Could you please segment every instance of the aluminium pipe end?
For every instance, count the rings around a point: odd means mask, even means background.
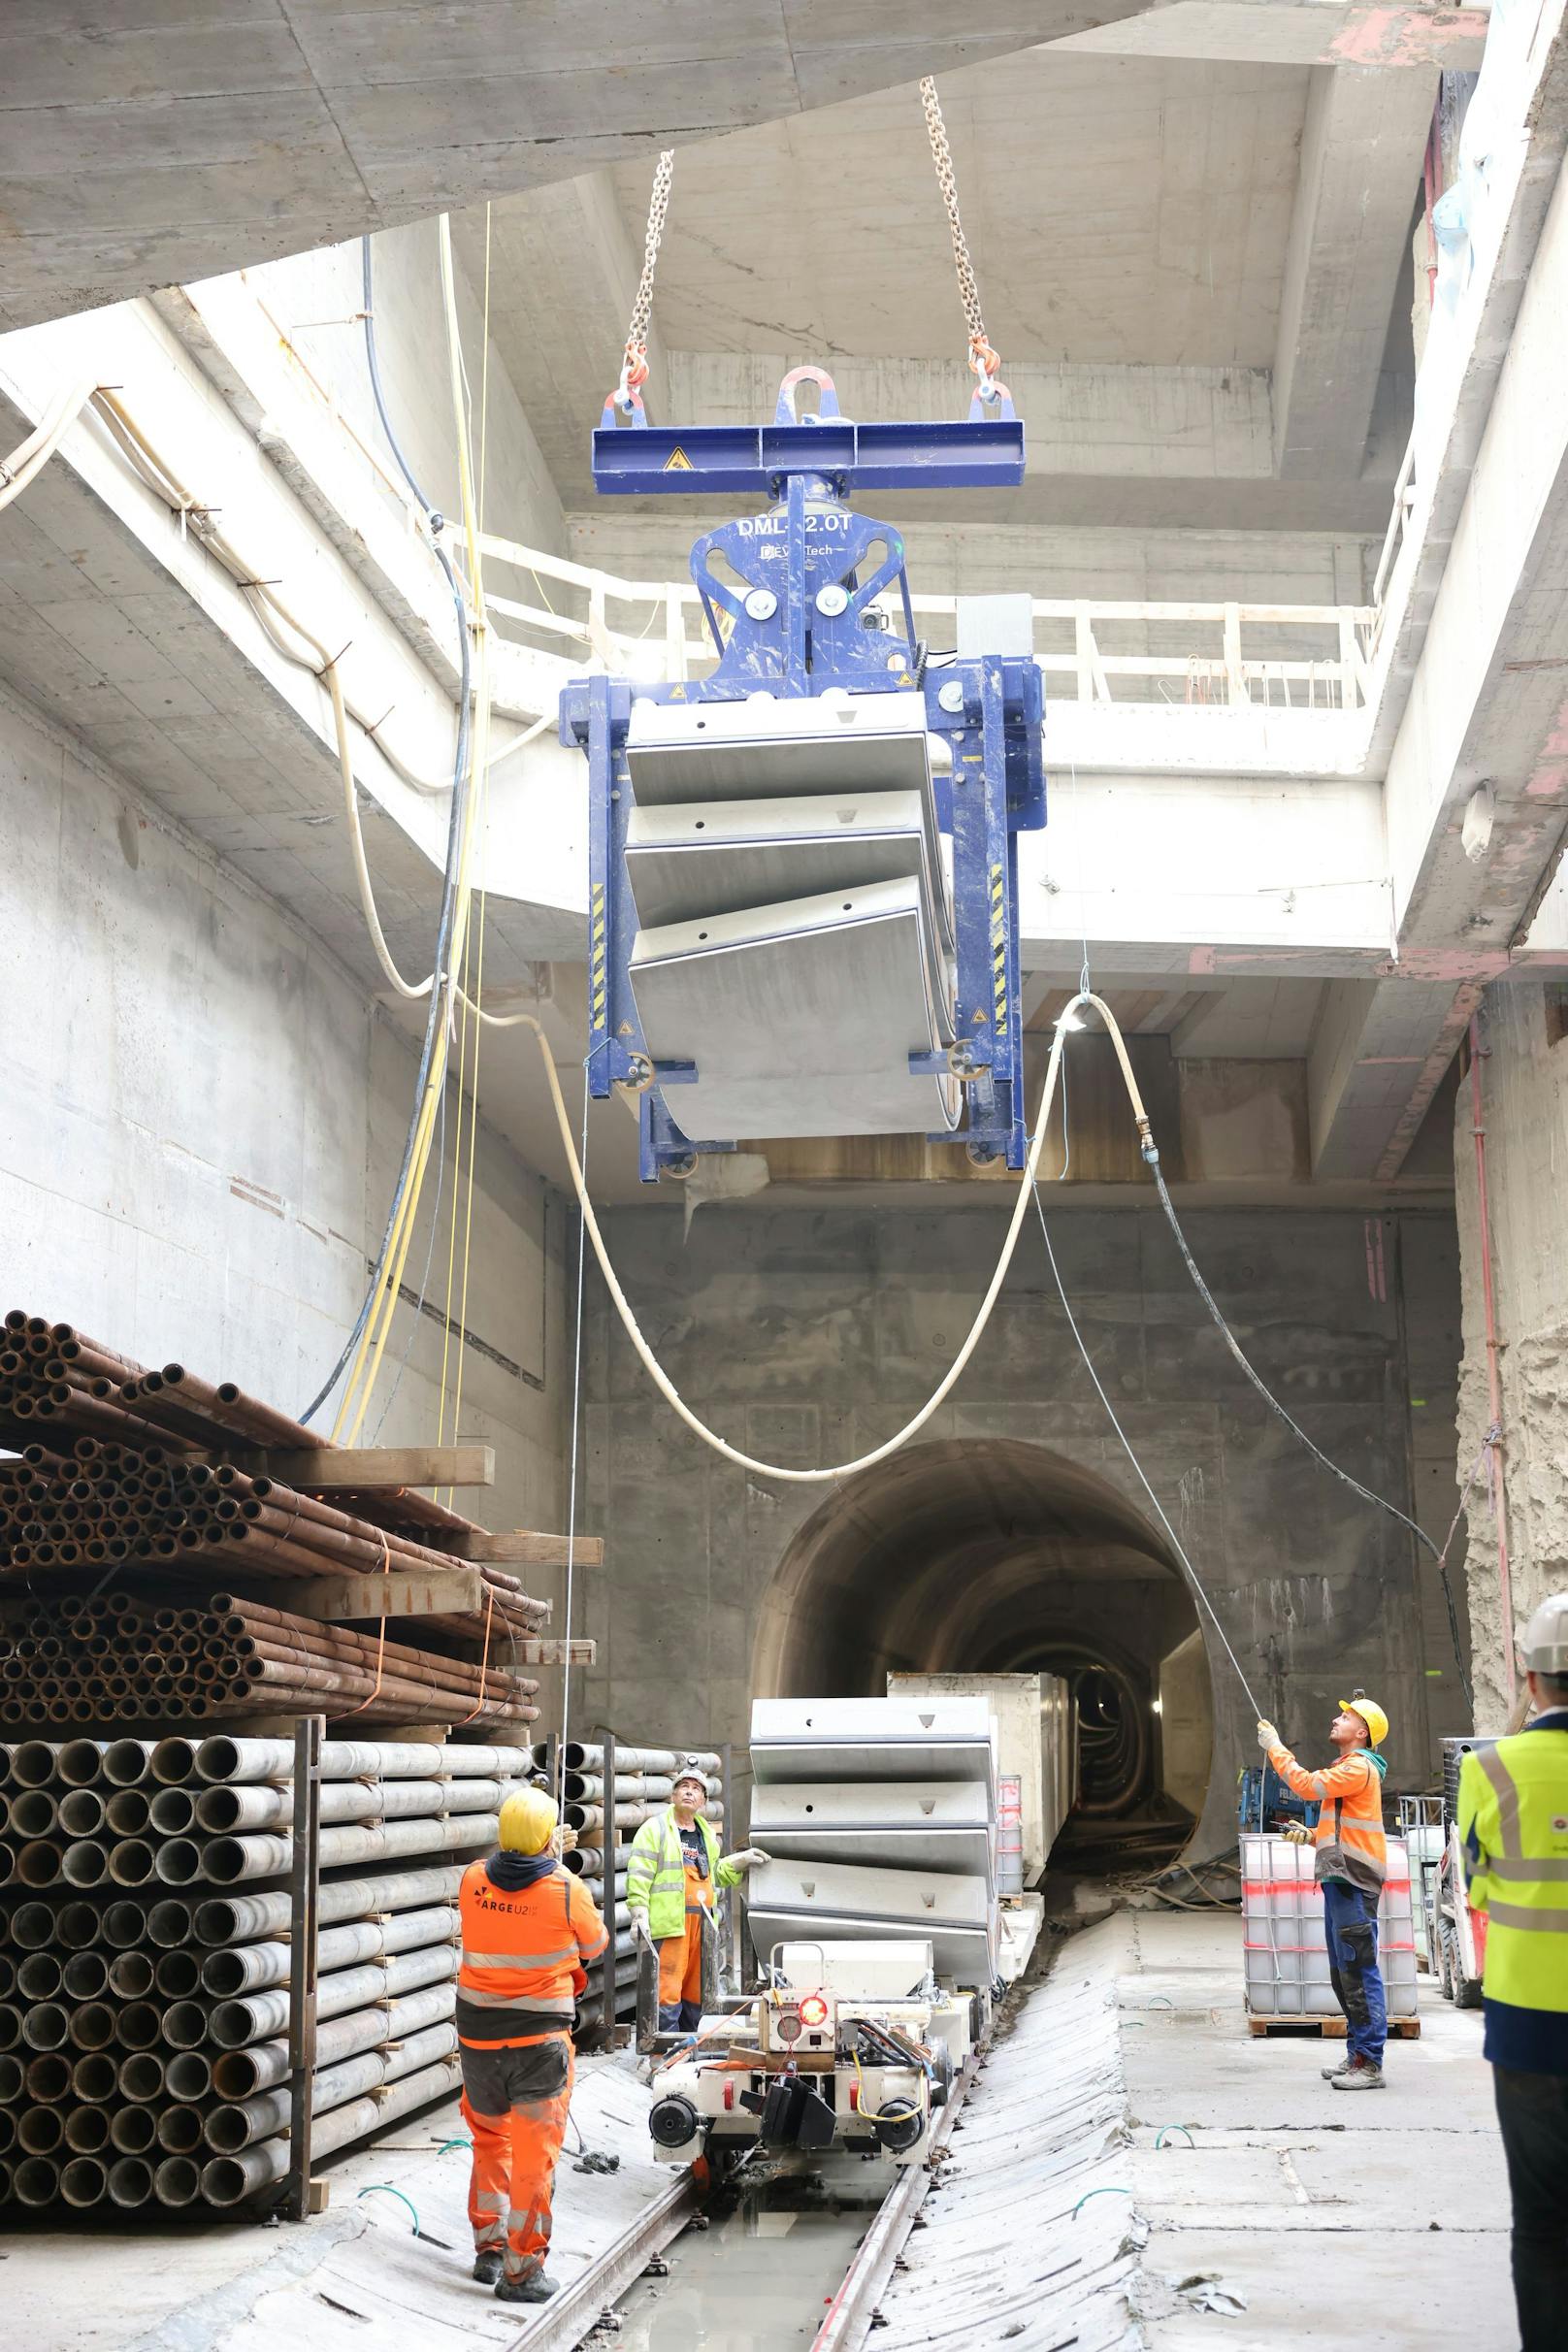
[[[122,1738],[110,1743],[104,1751],[103,1770],[105,1780],[118,1789],[134,1788],[148,1778],[153,1743],[130,1738]]]
[[[110,2137],[112,2145],[118,2154],[130,2157],[143,2156],[155,2145],[156,2120],[151,2105],[142,2104],[119,2108],[111,2119]]]
[[[146,1930],[148,1940],[162,1951],[173,1951],[189,1944],[192,1932],[192,1914],[190,1905],[180,1898],[163,1898],[152,1905],[147,1915]]]
[[[168,2156],[159,2165],[154,2175],[154,2193],[159,2204],[176,2207],[185,2207],[195,2203],[201,2192],[201,2170],[189,2155],[181,2153]]]
[[[56,1750],[53,1745],[41,1741],[25,1741],[16,1745],[12,1751],[11,1777],[15,1784],[20,1789],[44,1789],[55,1778]]]
[[[208,2036],[209,2022],[206,2009],[198,2002],[185,2000],[174,2002],[164,2012],[161,2023],[162,2039],[172,2049],[185,2051],[198,2050]]]
[[[108,1976],[109,1990],[118,1999],[125,2002],[143,2002],[154,1990],[155,1975],[153,1963],[147,1952],[138,1949],[117,1953],[110,1966]]]
[[[156,1858],[152,1846],[144,1839],[127,1839],[119,1842],[109,1850],[109,1877],[117,1886],[130,1887],[146,1885],[155,1878]]]
[[[29,2156],[49,2156],[61,2145],[64,2136],[64,2115],[57,2106],[43,2106],[25,2109],[17,2120],[17,2142],[22,2151]]]
[[[150,2167],[138,2156],[124,2156],[110,2169],[108,2183],[110,2200],[121,2209],[133,2209],[146,2204],[152,2198],[153,2176]]]
[[[107,2192],[107,2173],[105,2166],[93,2155],[77,2155],[65,2165],[60,2174],[60,2194],[67,2205],[79,2209],[94,2206],[103,2201]]]
[[[110,2117],[104,2106],[88,2105],[73,2108],[66,2116],[65,2131],[65,2145],[73,2154],[82,2156],[96,2155],[109,2145]]]
[[[201,2148],[203,2140],[203,2118],[199,2109],[189,2104],[163,2107],[156,2118],[157,2143],[165,2155],[191,2156]]]
[[[102,1882],[109,1869],[110,1849],[96,1840],[83,1840],[67,1846],[61,1860],[61,1873],[67,1883],[80,1888],[94,1886]]]
[[[78,2051],[89,2054],[108,2049],[115,2041],[119,2014],[109,2003],[90,2000],[71,2009],[69,2019],[69,2039]]]
[[[120,1951],[128,1951],[139,1947],[147,1939],[148,1923],[147,1911],[142,1904],[127,1899],[110,1902],[101,1914],[103,1939],[111,1947]],[[113,1878],[113,1856],[110,1873]]]
[[[150,2050],[158,2045],[162,2025],[162,2013],[154,2002],[138,2001],[127,2004],[120,2009],[118,2017],[118,2034],[121,2044],[129,2051]]]
[[[191,1789],[181,1786],[158,1788],[149,1800],[149,1816],[152,1829],[159,1837],[183,1837],[191,1828],[196,1818],[196,1801]]]
[[[9,1802],[9,1834],[18,1841],[47,1840],[54,1834],[58,1826],[58,1807],[55,1798],[45,1789],[31,1788],[17,1791]]]
[[[60,1849],[52,1843],[39,1841],[22,1846],[16,1857],[16,1875],[22,1884],[34,1890],[53,1885],[60,1877]]]
[[[114,2058],[104,2053],[90,2053],[77,2060],[72,2072],[72,2092],[75,2099],[87,2105],[105,2106],[114,2098],[117,2086],[117,2070]]]
[[[16,2203],[33,2208],[40,2208],[54,2203],[58,2195],[59,2168],[45,2157],[29,2157],[17,2163],[11,2172],[11,2196]]]
[[[86,1840],[95,1838],[103,1827],[106,1812],[104,1802],[95,1790],[77,1787],[68,1790],[59,1800],[58,1820],[60,1832],[69,1840]]]
[[[10,2051],[0,2055],[0,2106],[11,2106],[22,2096],[25,2078],[25,2069],[22,2061]]]
[[[100,1780],[103,1771],[105,1744],[88,1739],[77,1739],[61,1745],[56,1761],[56,1776],[65,1786],[75,1789],[88,1789]]]
[[[151,1750],[150,1769],[152,1779],[163,1786],[176,1786],[190,1780],[194,1774],[198,1743],[183,1737],[171,1737],[158,1742]]]
[[[170,2098],[193,2109],[210,2095],[212,2087],[212,2068],[205,2055],[196,2051],[181,2051],[171,2055],[164,2069],[165,2087]],[[198,2139],[201,2133],[198,2117]],[[180,2152],[171,2146],[170,2152]]]
[[[47,2052],[33,2059],[25,2069],[25,2085],[28,2098],[38,2105],[56,2105],[67,2099],[71,2090],[72,2063],[62,2052]]]
[[[54,2000],[62,1990],[63,1973],[61,1963],[52,1950],[30,1951],[21,1962],[16,1973],[16,1986],[24,2005]]]
[[[62,1988],[70,2002],[79,2003],[101,1999],[109,1988],[110,1967],[104,1954],[95,1950],[81,1950],[73,1953],[66,1962],[62,1974]]]
[[[64,2048],[69,2037],[70,2017],[66,2009],[55,2002],[35,2003],[21,2013],[20,2038],[27,2047],[37,2053]]]
[[[165,1840],[155,1850],[155,1870],[158,1880],[166,1884],[180,1886],[191,1884],[203,1874],[203,1848],[194,1840],[183,1837],[173,1837]]]
[[[151,2052],[144,2050],[131,2053],[120,2063],[117,2073],[117,2088],[121,2096],[136,2105],[151,2105],[162,2097],[166,2084],[165,2069],[159,2058]]]
[[[155,1983],[157,1994],[164,2002],[177,2003],[188,2001],[200,1990],[201,1965],[195,1953],[187,1947],[179,1947],[163,1953],[156,1965]]]

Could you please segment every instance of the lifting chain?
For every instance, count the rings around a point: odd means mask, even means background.
[[[666,149],[660,153],[654,178],[646,225],[642,268],[630,320],[616,400],[623,412],[631,412],[634,393],[648,379],[647,345],[656,268],[670,201],[675,151]]]
[[[990,403],[1000,396],[999,376],[1000,359],[987,338],[981,311],[979,290],[961,217],[954,165],[934,79],[927,76],[919,84],[938,185],[947,213],[961,299],[968,333],[971,370],[976,374],[979,396]]]

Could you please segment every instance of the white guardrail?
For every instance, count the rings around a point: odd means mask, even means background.
[[[1159,702],[1174,707],[1244,706],[1340,712],[1366,707],[1377,617],[1375,607],[1249,602],[1131,602],[1033,599],[1035,652],[1054,695],[1086,703]],[[533,578],[538,603],[488,593],[488,610],[542,651],[581,647],[588,668],[628,673],[649,684],[702,677],[715,662],[695,585],[631,580],[485,534],[480,540],[486,559]],[[939,648],[951,641],[958,601],[951,595],[912,594],[911,601],[921,634]]]

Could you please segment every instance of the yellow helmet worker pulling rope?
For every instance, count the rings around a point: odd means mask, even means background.
[[[1341,1713],[1356,1714],[1367,1726],[1370,1747],[1380,1748],[1389,1731],[1389,1719],[1382,1707],[1363,1692],[1357,1690],[1351,1698],[1340,1702]]]
[[[556,1802],[544,1789],[530,1785],[514,1791],[504,1800],[499,1812],[499,1841],[502,1850],[536,1857],[544,1851],[554,1834],[559,1816]]]

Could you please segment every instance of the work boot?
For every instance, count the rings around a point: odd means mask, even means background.
[[[1331,2087],[1340,2090],[1370,2090],[1384,2087],[1384,2074],[1381,2067],[1357,2055],[1349,2060],[1343,2072],[1331,2074],[1329,2077]]]
[[[495,2298],[503,2303],[535,2304],[546,2302],[557,2292],[557,2282],[546,2277],[541,2270],[537,2270],[520,2279],[512,2280],[502,2278],[495,2288]]]
[[[482,2285],[492,2287],[499,2282],[503,2274],[504,2259],[502,2252],[497,2249],[479,2250],[475,2255],[472,2275],[474,2280]]]
[[[1345,2075],[1356,2061],[1352,2055],[1348,2054],[1335,2065],[1325,2066],[1321,2069],[1323,2079],[1331,2082]]]

